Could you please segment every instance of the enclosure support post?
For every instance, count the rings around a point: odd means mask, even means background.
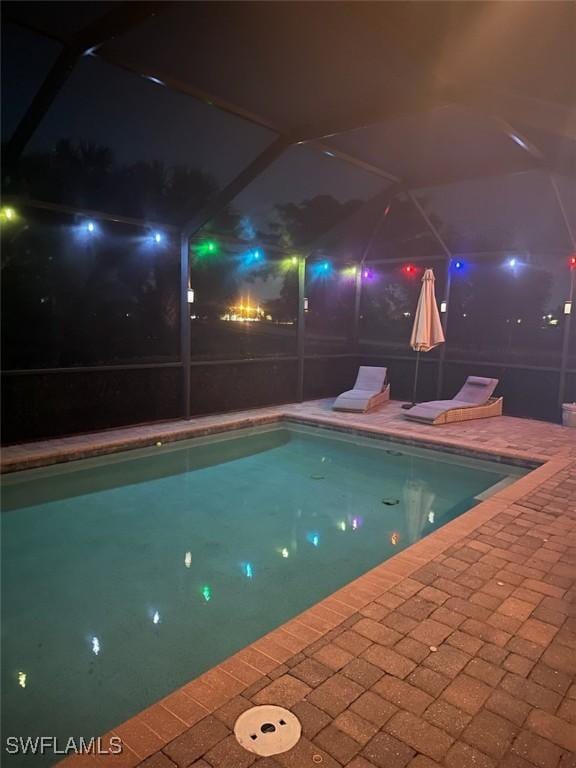
[[[564,315],[565,321],[563,330],[562,351],[560,374],[558,398],[558,404],[560,409],[564,401],[566,385],[566,374],[568,366],[569,346],[570,342],[571,326],[574,322],[574,305],[575,283],[576,268],[572,267],[571,270],[569,296],[570,313]]]
[[[180,239],[180,356],[182,367],[182,404],[181,411],[183,419],[189,419],[191,415],[191,394],[190,390],[191,380],[190,316],[190,306],[188,301],[189,275],[189,237],[182,231]]]
[[[297,401],[301,403],[304,399],[304,381],[305,351],[305,287],[306,259],[302,254],[298,258],[298,284],[297,299],[298,303],[297,320]]]
[[[558,405],[561,409],[564,400],[566,384],[566,373],[568,366],[569,346],[570,342],[571,326],[574,322],[573,318],[574,314],[574,306],[575,278],[576,270],[571,264],[571,270],[569,296],[570,307],[571,311],[569,315],[564,314],[564,321],[560,373],[558,393]],[[552,174],[549,174],[549,178],[554,191],[557,203],[559,208],[575,255],[576,255],[576,236],[573,230],[565,209],[557,183]]]
[[[362,284],[363,262],[361,259],[356,268],[355,283],[354,308],[352,334],[352,349],[355,353],[359,353],[360,325],[360,318],[362,291]]]
[[[445,339],[447,339],[447,334],[450,300],[451,278],[451,263],[453,256],[451,251],[426,212],[414,194],[408,191],[407,195],[425,222],[430,231],[441,247],[445,254],[447,259],[446,272],[446,283],[444,299],[445,305],[445,310],[442,314],[441,318]],[[440,398],[443,385],[444,369],[447,341],[440,346],[437,379],[437,397]]]
[[[182,408],[183,418],[190,418],[191,410],[191,394],[190,389],[191,367],[190,332],[190,319],[188,299],[190,238],[208,222],[217,215],[247,186],[265,170],[284,150],[288,145],[286,139],[279,137],[258,156],[210,202],[197,212],[185,226],[181,234],[180,267],[180,299],[181,303],[180,322],[180,339],[181,359],[183,367],[182,387],[183,391],[183,403]]]
[[[441,321],[444,334],[446,341],[440,346],[439,356],[437,382],[437,398],[442,399],[442,394],[444,375],[444,365],[446,352],[447,342],[448,319],[450,307],[450,299],[452,276],[451,260],[449,258],[446,263],[445,286],[444,297],[443,301],[444,305],[444,312],[441,312]]]

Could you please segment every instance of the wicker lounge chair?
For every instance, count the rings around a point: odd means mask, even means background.
[[[389,400],[390,396],[390,386],[386,383],[387,368],[381,367],[360,366],[357,378],[353,389],[342,393],[336,400],[333,406],[334,410],[357,412],[367,412]]]
[[[503,398],[492,396],[498,383],[498,379],[470,376],[456,396],[451,400],[444,400],[434,401],[418,404],[404,414],[408,419],[433,425],[452,423],[501,415]]]

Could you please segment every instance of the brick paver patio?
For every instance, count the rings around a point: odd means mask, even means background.
[[[109,733],[122,737],[126,749],[120,756],[68,758],[66,764],[158,768],[301,768],[318,765],[328,768],[469,768],[574,768],[576,761],[576,443],[573,431],[541,422],[503,418],[432,428],[402,421],[397,403],[369,416],[333,414],[324,401],[114,432],[7,450],[4,463],[22,467],[25,452],[33,464],[51,460],[54,450],[104,453],[103,440],[115,445],[187,436],[193,430],[213,431],[236,424],[289,417],[377,431],[405,440],[423,440],[456,450],[473,450],[543,463],[538,469],[385,563]],[[289,707],[302,721],[303,737],[293,750],[273,758],[258,758],[238,745],[231,731],[237,716],[248,707],[266,703]]]
[[[576,613],[575,609],[576,529],[576,467],[569,468],[552,477],[536,492],[518,500],[513,511],[506,509],[359,610],[338,626],[261,678],[143,762],[146,768],[209,768],[301,768],[321,763],[326,768],[433,768],[440,765],[450,768],[529,768],[568,768],[576,765]],[[304,736],[296,748],[273,759],[258,759],[238,746],[231,732],[236,717],[250,705],[271,703],[289,707],[302,721]]]

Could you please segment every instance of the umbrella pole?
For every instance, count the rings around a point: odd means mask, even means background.
[[[419,370],[420,352],[418,349],[416,359],[415,370],[414,385],[413,390],[412,405],[416,405],[416,401],[417,387]]]
[[[408,410],[416,405],[416,399],[418,378],[419,368],[420,354],[420,350],[417,351],[415,369],[413,390],[412,401],[413,402],[404,404],[402,408]]]

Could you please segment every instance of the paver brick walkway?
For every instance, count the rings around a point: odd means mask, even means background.
[[[545,482],[538,493],[517,500],[512,513],[504,511],[364,607],[320,639],[294,655],[144,761],[141,768],[304,768],[310,766],[361,768],[496,768],[571,768],[576,765],[576,467],[571,466]],[[287,706],[302,720],[303,738],[294,750],[274,758],[259,759],[238,746],[231,732],[236,716],[249,707],[267,702]]]

